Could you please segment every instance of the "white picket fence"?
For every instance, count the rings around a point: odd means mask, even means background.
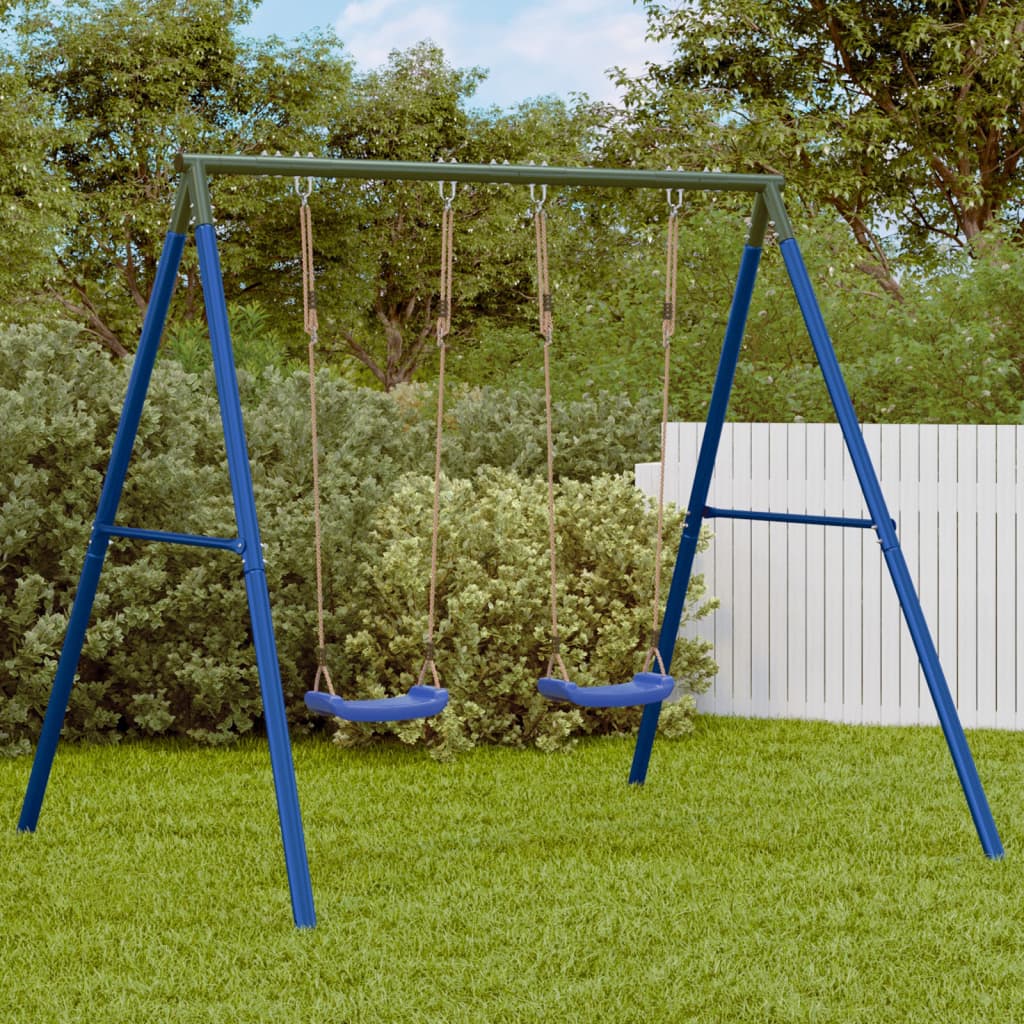
[[[707,521],[715,539],[694,565],[722,606],[700,623],[684,626],[685,633],[711,640],[719,670],[712,689],[697,702],[707,713],[887,724],[935,724],[937,718],[873,530],[715,519]],[[1018,696],[1018,667],[1024,672],[1024,629],[1017,626],[1024,607],[1024,577],[1017,570],[1024,553],[1024,426],[864,425],[863,432],[963,725],[1024,730],[1024,695]],[[837,424],[726,424],[707,504],[730,509],[869,517]],[[679,423],[669,426],[666,467],[666,499],[682,506],[687,502],[705,424]],[[636,466],[637,485],[647,494],[658,494],[658,464]]]

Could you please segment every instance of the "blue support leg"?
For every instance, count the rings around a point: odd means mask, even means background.
[[[744,250],[728,320],[707,419],[680,544],[659,636],[659,651],[667,674],[670,669],[697,547],[711,480],[724,424],[761,255],[761,247],[748,244]],[[645,782],[662,705],[655,702],[644,707],[629,778],[631,785]]]
[[[796,240],[789,237],[779,245],[813,345],[867,505],[876,528],[884,557],[921,664],[944,735],[984,852],[989,858],[1000,859],[1004,851],[957,712],[891,519],[872,463]]]
[[[310,929],[317,924],[286,716],[250,468],[214,226],[203,222],[196,227],[196,240],[205,302],[239,539],[242,543],[243,570],[250,613],[288,879],[295,925]]]
[[[125,399],[86,554],[31,771],[18,826],[19,831],[35,831],[65,717],[110,537],[103,528],[113,526],[175,282],[185,240],[184,234],[171,231],[166,236],[130,377]]]

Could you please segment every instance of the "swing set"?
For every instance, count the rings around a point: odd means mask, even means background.
[[[543,345],[546,422],[551,644],[546,674],[537,681],[541,695],[585,707],[643,707],[629,781],[644,784],[662,704],[675,688],[670,667],[703,520],[714,517],[874,529],[912,638],[984,853],[995,860],[1004,850],[877,479],[782,199],[783,180],[780,176],[534,166],[437,164],[381,161],[181,154],[175,159],[180,181],[136,355],[18,824],[19,831],[36,830],[108,545],[113,538],[174,543],[235,552],[242,560],[294,921],[298,927],[315,927],[316,917],[283,697],[208,180],[221,175],[293,176],[299,201],[304,329],[308,336],[318,640],[316,674],[304,701],[311,711],[351,721],[380,722],[430,717],[443,711],[450,699],[435,662],[434,635],[440,514],[446,339],[451,329],[454,208],[458,182],[529,185],[536,243],[538,319]],[[315,177],[436,182],[442,196],[440,302],[436,329],[439,358],[430,575],[424,657],[416,683],[405,693],[371,700],[347,699],[335,693],[326,652],[315,353],[318,340],[310,198]],[[650,645],[640,670],[627,682],[582,687],[570,681],[559,637],[551,356],[554,323],[548,264],[546,197],[549,185],[664,189],[668,198],[662,380],[661,461]],[[710,508],[707,499],[764,241],[771,224],[871,518],[864,519]],[[227,539],[118,526],[117,510],[189,228],[193,222],[238,534]],[[661,603],[665,447],[670,393],[671,344],[677,305],[678,214],[686,191],[741,192],[755,197],[681,538],[663,613]]]

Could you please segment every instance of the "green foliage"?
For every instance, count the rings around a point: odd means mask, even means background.
[[[1024,326],[1024,300],[1019,283],[1024,267],[1024,254],[1016,245],[991,239],[978,256],[922,283],[906,281],[901,304],[860,287],[846,269],[833,267],[826,249],[812,239],[806,247],[820,303],[858,416],[863,422],[1020,423],[1024,386],[1019,338]],[[750,323],[730,408],[730,418],[743,421],[832,421],[835,417],[789,285],[778,273],[776,252],[766,251],[766,267],[753,299]]]
[[[73,216],[76,204],[63,176],[46,167],[44,156],[47,148],[55,144],[58,133],[40,96],[34,92],[23,67],[15,57],[4,48],[0,53],[0,292],[3,322],[38,321],[47,304],[40,300],[45,284],[56,268],[55,254],[62,221]]]
[[[823,5],[743,0],[675,6],[647,1],[651,30],[675,45],[673,57],[630,83],[626,109],[547,98],[504,111],[471,106],[483,70],[454,68],[433,43],[393,52],[383,66],[357,75],[338,38],[327,30],[289,43],[243,37],[253,2],[202,0],[78,0],[55,6],[36,2],[4,7],[10,53],[0,61],[0,257],[0,303],[5,321],[36,322],[60,309],[109,350],[121,355],[134,346],[177,183],[170,163],[177,148],[248,153],[275,151],[386,159],[781,170],[788,176],[787,199],[859,410],[864,418],[1007,418],[1020,406],[1020,368],[1012,340],[1022,318],[1005,304],[1006,281],[986,252],[993,224],[1015,233],[1020,192],[1022,34],[1014,3],[991,3],[962,17],[947,5]],[[389,389],[436,374],[434,337],[441,201],[434,184],[322,181],[313,194],[322,362],[352,380]],[[561,188],[548,196],[555,317],[556,396],[563,404],[608,392],[642,406],[657,389],[666,207],[661,192]],[[457,192],[451,377],[471,386],[533,390],[539,378],[532,237],[527,189],[463,184]],[[223,271],[241,365],[255,374],[266,365],[286,371],[303,358],[296,200],[290,180],[219,178],[212,189]],[[706,410],[750,199],[703,193],[684,202],[672,415],[700,419]],[[742,418],[831,417],[788,289],[766,281],[759,286],[731,413]],[[188,370],[207,365],[195,248],[187,246],[171,316],[170,349]],[[977,263],[969,271],[949,255],[967,242]],[[878,296],[903,298],[901,309],[888,310]],[[765,269],[780,270],[769,245]]]
[[[533,387],[502,388],[495,386],[471,388],[449,387],[445,399],[444,471],[448,476],[469,478],[484,467],[504,468],[521,476],[546,477],[545,409],[543,392]],[[653,460],[658,454],[660,411],[656,395],[637,403],[621,394],[603,392],[553,404],[553,428],[556,478],[584,480],[603,474],[631,473],[636,463]],[[432,463],[436,406],[436,385],[410,385],[394,391],[394,407],[402,417],[403,466],[412,472],[427,471]]]
[[[481,742],[560,748],[581,734],[622,730],[635,720],[635,710],[557,710],[536,692],[536,679],[545,672],[550,652],[550,629],[546,486],[542,482],[499,471],[483,471],[472,480],[449,481],[442,494],[444,522],[440,538],[436,633],[437,665],[452,699],[439,721],[367,726],[343,722],[339,730],[343,743],[392,732],[409,743],[426,738],[443,757]],[[646,500],[625,478],[603,477],[562,484],[557,500],[561,653],[573,679],[583,685],[628,679],[640,669],[650,635],[655,517]],[[343,689],[368,698],[403,691],[417,680],[422,665],[431,546],[421,524],[430,521],[431,480],[413,475],[402,480],[388,504],[380,507],[371,524],[371,541],[378,550],[349,585],[358,596],[357,628],[335,647],[334,663],[343,669]],[[680,640],[679,678],[694,692],[705,690],[715,670],[704,645]],[[691,586],[691,615],[707,614],[702,578]],[[691,717],[693,704],[676,705],[667,719]],[[681,515],[668,516],[667,535],[679,535]],[[665,550],[665,572],[670,571],[673,544]]]
[[[121,0],[100,4],[80,1],[57,6],[34,5],[14,24],[22,74],[39,110],[35,116],[57,126],[35,151],[44,154],[43,172],[24,176],[31,200],[52,204],[53,181],[69,184],[73,195],[84,199],[60,225],[59,272],[54,275],[53,292],[64,310],[110,351],[122,355],[134,345],[152,282],[176,183],[171,160],[177,150],[255,153],[264,149],[307,150],[322,141],[321,127],[347,93],[351,67],[331,34],[308,38],[290,49],[277,39],[258,44],[237,34],[254,7],[248,0],[189,0]],[[259,285],[260,258],[245,251],[267,241],[255,234],[251,214],[267,202],[266,183],[235,182],[218,191],[216,206],[222,236],[237,243],[225,249],[223,261],[229,296]],[[199,286],[194,249],[185,252],[183,297],[175,316],[194,317],[199,309]]]
[[[77,344],[72,330],[8,329],[0,333],[0,415],[9,426],[0,455],[0,477],[9,483],[0,506],[0,749],[21,750],[39,731],[126,385],[128,365]],[[574,730],[612,727],[618,720],[581,723],[556,710],[547,725],[521,691],[546,633],[543,497],[536,480],[522,479],[543,466],[542,449],[524,439],[543,430],[535,401],[469,391],[452,405],[452,480],[446,491],[442,545],[442,637],[459,697],[429,739],[442,753],[513,730],[508,739],[558,745]],[[207,743],[225,743],[257,726],[261,710],[239,564],[227,553],[114,539],[109,551],[65,728],[69,737],[96,739],[178,734]],[[420,644],[426,601],[423,560],[426,551],[433,416],[430,388],[403,389],[390,396],[323,375],[319,385],[329,637],[341,659],[334,672],[340,692],[355,695],[406,680],[409,648]],[[625,479],[586,479],[619,458],[632,465],[641,420],[623,405],[617,418],[581,402],[571,407],[558,435],[567,439],[561,460],[566,633],[583,651],[583,680],[631,671],[628,656],[641,657],[653,514]],[[241,372],[240,379],[286,699],[294,721],[309,722],[301,700],[316,667],[308,395],[305,376]],[[216,398],[210,373],[192,374],[167,357],[154,375],[117,521],[127,525],[228,537],[235,532]],[[710,664],[705,651],[683,644],[679,662],[693,686],[703,685]],[[492,663],[514,669],[504,682],[482,672],[480,660],[491,655],[483,633],[499,636]],[[503,409],[508,431],[496,449],[489,444]],[[665,719],[685,728],[693,708],[686,704]],[[510,464],[507,471],[481,469],[493,455]],[[517,462],[513,442],[517,435],[531,455]],[[520,704],[500,710],[513,684]],[[491,689],[473,688],[473,677],[485,678]]]
[[[353,184],[324,182],[311,202],[316,223],[319,314],[326,352],[353,357],[385,391],[422,375],[436,364],[434,340],[440,261],[440,225],[442,202],[437,184],[375,181]],[[553,163],[580,163],[602,111],[583,102],[539,101],[509,113],[465,109],[482,76],[480,69],[460,70],[450,67],[439,47],[426,43],[391,54],[387,65],[356,79],[351,106],[330,122],[327,153],[347,158],[477,163],[546,160]],[[475,323],[483,321],[504,329],[516,326],[531,281],[532,247],[526,189],[460,183],[455,193],[455,341],[473,344]]]
[[[258,301],[247,304],[231,303],[228,307],[229,324],[236,367],[247,373],[257,376],[269,369],[282,371],[296,366],[298,359],[288,359],[285,343],[272,327],[268,313]],[[160,354],[175,359],[187,373],[200,373],[212,368],[212,354],[208,332],[204,323],[196,321],[185,321],[170,327]]]
[[[38,298],[45,282],[49,302],[110,352],[125,356],[137,339],[177,183],[171,161],[178,150],[251,153],[278,151],[373,159],[586,163],[607,112],[579,98],[570,104],[546,98],[509,111],[471,109],[469,102],[484,71],[452,68],[439,48],[427,42],[391,54],[385,65],[357,77],[333,32],[316,33],[287,45],[277,38],[259,42],[241,35],[254,4],[205,0],[114,0],[100,4],[78,1],[58,8],[32,2],[10,16],[10,40],[18,55],[0,68],[1,213],[17,257],[0,268],[0,289],[9,317]],[[440,203],[435,186],[375,181],[322,182],[313,200],[322,358],[346,367],[346,374],[388,390],[433,369]],[[234,307],[260,303],[268,332],[292,359],[302,351],[296,201],[290,180],[235,178],[216,181],[213,191],[225,292]],[[524,189],[466,186],[458,188],[458,335],[472,344],[472,323],[487,321],[504,330],[514,327],[531,275]],[[170,310],[182,358],[197,366],[193,323],[202,317],[202,300],[194,246],[184,252],[180,291]]]
[[[658,397],[663,366],[662,315],[665,296],[667,205],[663,191],[633,196],[592,189],[553,189],[547,201],[551,283],[554,301],[552,376],[556,400],[589,400],[600,392],[623,397],[642,407]],[[673,340],[672,394],[673,414],[681,418],[700,417],[709,396],[746,231],[747,199],[702,196],[700,201],[688,201],[681,215],[676,330]],[[506,302],[504,319],[472,305],[457,305],[454,324],[459,331],[452,341],[447,365],[453,378],[471,384],[536,391],[543,381],[541,340],[536,325],[536,290],[533,267],[534,246],[532,224],[522,218],[502,234],[497,252],[506,267],[518,260],[522,272]],[[750,332],[781,337],[787,328],[773,319]],[[456,255],[465,241],[457,218]],[[838,258],[829,235],[825,243],[833,264]],[[455,284],[457,296],[463,281],[456,263]]]
[[[94,350],[79,350],[71,336],[27,330],[5,332],[0,380],[0,409],[12,422],[0,472],[12,484],[0,509],[0,590],[4,620],[0,650],[4,699],[0,704],[0,728],[7,744],[37,733],[80,567],[127,379]],[[246,635],[244,599],[227,559],[215,557],[202,566],[194,554],[170,545],[112,543],[67,720],[68,736],[90,738],[160,734],[173,722],[175,732],[211,739],[250,728],[260,708],[251,687],[237,685],[251,662]],[[170,362],[154,382],[136,448],[135,468],[124,491],[121,521],[161,528],[231,535],[233,518],[226,488],[215,402]]]
[[[653,36],[673,43],[675,54],[631,84],[627,135],[636,156],[669,150],[687,166],[714,164],[722,169],[776,170],[786,175],[794,190],[816,206],[831,208],[846,222],[869,260],[870,272],[894,292],[899,289],[881,222],[894,222],[912,260],[930,263],[952,244],[966,245],[999,220],[1016,226],[1021,198],[1020,156],[1024,133],[1020,112],[1024,89],[1024,35],[1018,2],[1008,1],[980,4],[882,2],[869,4],[746,0],[705,0],[683,5],[644,0]]]
[[[511,113],[470,110],[467,104],[484,72],[451,68],[440,49],[428,42],[391,54],[386,66],[356,77],[333,32],[316,33],[288,46],[278,39],[257,42],[240,35],[253,3],[194,0],[184,13],[180,0],[114,0],[105,4],[68,3],[55,12],[32,4],[13,25],[19,60],[0,70],[6,84],[0,96],[0,140],[10,143],[11,157],[0,161],[0,192],[16,238],[39,257],[10,262],[10,289],[39,290],[43,271],[50,271],[50,294],[60,308],[113,354],[126,355],[138,336],[178,180],[171,163],[178,149],[231,153],[296,152],[351,158],[421,160],[581,162],[602,110],[585,103],[536,102]],[[313,200],[322,352],[388,390],[432,366],[440,204],[435,187],[376,181],[323,182]],[[217,180],[213,194],[226,296],[237,306],[260,302],[270,331],[293,357],[301,344],[297,215],[292,183],[266,178]],[[529,270],[529,248],[518,249],[512,227],[522,220],[525,200],[513,190],[468,186],[460,189],[459,301],[467,313],[507,325]],[[172,321],[186,335],[202,310],[194,247],[187,246]]]

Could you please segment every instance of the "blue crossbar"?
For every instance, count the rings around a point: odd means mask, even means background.
[[[781,513],[721,509],[714,507],[704,507],[703,518],[723,518],[740,520],[791,523],[813,525],[835,526],[868,529],[874,528],[875,524],[871,519]]]
[[[220,538],[117,526],[98,524],[96,530],[106,535],[139,540],[173,543],[184,545],[226,550],[240,554],[244,552],[244,542],[238,538]]]

